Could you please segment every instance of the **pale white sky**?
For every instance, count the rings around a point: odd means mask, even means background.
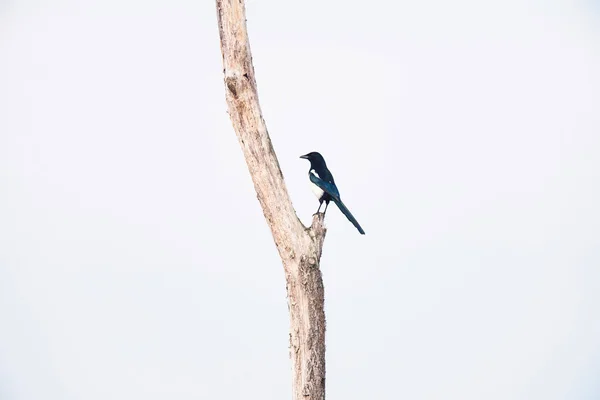
[[[324,154],[345,201],[368,234],[361,237],[334,206],[327,214],[328,233],[322,263],[326,291],[327,335],[327,390],[329,399],[588,400],[600,398],[600,100],[600,8],[597,1],[472,1],[380,2],[248,0],[248,22],[263,112],[298,214],[307,223],[318,205],[308,187],[307,164],[297,156],[315,150]],[[283,272],[226,112],[214,1],[152,1],[0,0],[0,400],[289,399],[288,320]]]

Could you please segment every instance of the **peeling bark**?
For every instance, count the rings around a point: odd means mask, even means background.
[[[325,400],[325,335],[324,290],[320,268],[320,259],[326,232],[323,213],[315,214],[310,228],[306,228],[297,217],[290,198],[261,112],[246,25],[244,0],[216,0],[218,23],[223,61],[226,99],[231,120],[246,161],[265,218],[269,226],[284,267],[290,317],[290,357],[293,365],[293,400]]]

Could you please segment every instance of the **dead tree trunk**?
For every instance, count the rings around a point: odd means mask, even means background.
[[[305,228],[295,213],[260,108],[246,24],[244,0],[216,0],[219,32],[223,59],[225,89],[230,118],[242,149],[263,213],[270,228],[285,271],[290,319],[290,354],[293,372],[293,400],[325,400],[325,335],[324,290],[319,264],[326,230],[323,224],[323,214],[315,214],[310,228]]]

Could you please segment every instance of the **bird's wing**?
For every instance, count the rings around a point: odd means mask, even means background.
[[[325,181],[321,179],[315,175],[309,172],[310,181],[320,188],[325,192],[335,199],[339,200],[340,196],[339,192],[335,184]]]

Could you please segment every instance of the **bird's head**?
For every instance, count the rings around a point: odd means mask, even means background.
[[[321,154],[317,152],[310,152],[310,153],[300,156],[300,158],[309,160],[311,162],[311,166],[321,165],[325,166],[325,161]]]

